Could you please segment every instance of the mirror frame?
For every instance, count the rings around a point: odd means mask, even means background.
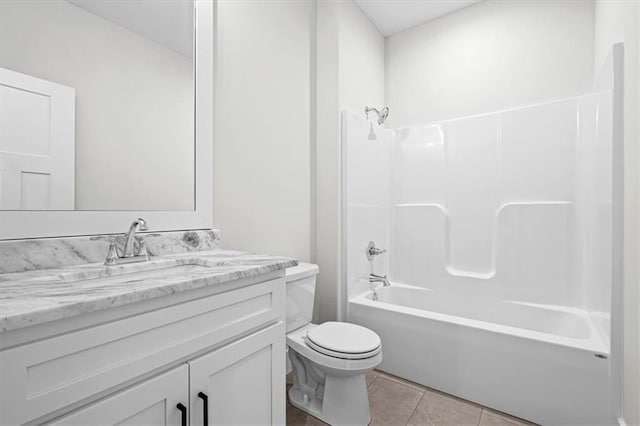
[[[195,229],[211,229],[213,225],[213,193],[213,97],[216,0],[194,0],[195,80],[195,205],[193,211],[36,211],[0,211],[0,240],[121,233],[126,231],[128,226],[135,218],[142,217],[149,223],[150,232]]]

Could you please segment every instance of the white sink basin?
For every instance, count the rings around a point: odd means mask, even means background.
[[[186,278],[201,271],[205,271],[210,269],[210,267],[197,264],[183,264],[174,266],[158,267],[148,270],[121,273],[113,275],[90,278],[85,277],[64,281],[69,283],[82,281],[88,285],[102,285],[123,283],[125,282],[130,283],[161,278],[169,276],[177,278]]]
[[[61,271],[57,273],[52,281],[71,283],[82,281],[91,281],[96,284],[99,280],[100,283],[134,281],[143,280],[162,277],[170,275],[179,277],[199,271],[205,271],[215,264],[208,265],[206,261],[201,261],[194,259],[174,259],[158,258],[149,261],[111,266],[97,265],[87,265],[80,268],[67,271]]]

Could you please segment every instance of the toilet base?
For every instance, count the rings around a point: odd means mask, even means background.
[[[369,404],[365,374],[360,374],[345,376],[325,376],[324,389],[321,396],[312,396],[304,393],[297,385],[294,372],[294,383],[289,392],[289,399],[292,405],[309,414],[331,425],[337,426],[348,425],[360,426],[369,424],[370,420]]]
[[[308,331],[317,326],[312,324],[308,325],[287,334],[288,355],[292,365],[293,385],[289,391],[289,399],[292,405],[309,414],[331,425],[338,426],[361,426],[368,425],[370,421],[368,394],[365,373],[379,365],[382,360],[382,352],[378,351],[373,357],[361,359],[347,359],[337,358],[319,353],[308,346],[305,339]]]

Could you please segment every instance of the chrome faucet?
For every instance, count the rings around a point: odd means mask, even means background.
[[[386,287],[390,286],[390,283],[386,275],[382,276],[371,273],[369,276],[369,283],[374,283],[378,282],[382,283],[384,287]]]
[[[106,239],[109,243],[108,252],[104,264],[108,266],[116,265],[126,263],[143,262],[149,260],[149,255],[145,243],[144,236],[136,236],[136,231],[148,231],[148,225],[144,219],[139,218],[131,224],[127,234],[121,235],[102,235],[91,237],[90,240],[95,240]],[[122,237],[125,237],[123,254],[121,256],[118,249],[118,241],[122,241]],[[134,252],[134,243],[137,239],[138,247],[136,252]],[[152,234],[153,237],[159,234]]]
[[[135,236],[136,230],[144,231],[148,231],[148,226],[146,222],[143,218],[139,218],[133,221],[127,233],[122,257],[127,258],[137,256],[133,252]]]

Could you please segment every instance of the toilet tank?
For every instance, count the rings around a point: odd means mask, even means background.
[[[288,333],[301,327],[311,322],[313,313],[316,279],[319,269],[316,264],[300,263],[297,266],[286,269],[285,277],[286,285],[286,332]]]

